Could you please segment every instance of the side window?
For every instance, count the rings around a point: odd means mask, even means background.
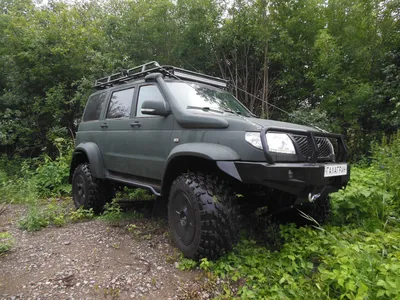
[[[83,120],[84,122],[98,120],[100,117],[101,112],[105,104],[105,93],[100,94],[92,95],[89,99],[84,113]]]
[[[119,91],[113,92],[108,109],[106,117],[107,119],[118,118],[129,118],[130,116],[132,101],[133,100],[134,88],[129,88],[131,89],[127,89]]]
[[[148,100],[159,101],[163,102],[164,100],[162,95],[157,86],[153,85],[148,85],[144,86],[141,86],[139,90],[139,94],[138,98],[136,114],[137,117],[156,117],[158,116],[145,115],[141,113],[141,109],[143,102]]]

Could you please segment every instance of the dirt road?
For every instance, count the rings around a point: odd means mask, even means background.
[[[13,250],[0,258],[0,299],[177,299],[188,298],[209,299],[209,294],[203,287],[207,280],[200,271],[179,271],[176,267],[179,254],[170,244],[166,222],[149,218],[128,221],[116,227],[99,220],[69,224],[59,228],[51,227],[32,233],[18,229],[18,221],[26,208],[15,205],[0,217],[0,232],[7,231],[13,235],[15,242]],[[127,230],[127,228],[141,229],[139,234]]]

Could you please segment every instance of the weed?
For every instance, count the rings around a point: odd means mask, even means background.
[[[198,265],[198,262],[195,261],[191,259],[185,258],[181,258],[181,259],[178,263],[177,268],[182,271],[187,270],[191,270],[195,269]]]
[[[151,194],[146,190],[145,189],[137,188],[131,189],[133,188],[124,187],[123,190],[117,192],[116,195],[116,199],[119,200],[126,200],[141,201],[139,200],[146,201],[155,200],[155,196]]]
[[[54,217],[53,222],[55,226],[60,227],[64,226],[66,222],[65,216],[64,214],[60,214],[60,215]]]
[[[137,212],[139,211],[131,210],[133,211],[124,212],[123,214],[123,218],[126,219],[133,220],[137,219],[141,219],[144,218],[144,214],[141,212]]]
[[[109,295],[110,296],[112,300],[113,299],[119,298],[120,294],[120,289],[116,288],[108,287],[110,288],[104,288],[104,296],[106,299]]]
[[[155,277],[152,277],[151,282],[153,286],[156,286],[157,282],[157,281]]]
[[[3,255],[9,251],[10,251],[14,243],[14,242],[13,238],[11,234],[7,232],[0,232],[0,256]]]
[[[170,264],[173,264],[177,262],[183,257],[181,252],[180,252],[176,249],[174,247],[173,253],[171,255],[167,255],[166,258],[166,262]]]
[[[110,246],[115,249],[120,249],[120,244],[118,243],[114,243]]]
[[[40,204],[40,202],[36,200],[31,200],[28,209],[27,215],[22,218],[19,223],[19,227],[24,230],[31,231],[37,231],[52,224],[58,227],[64,226],[67,222],[78,222],[86,220],[94,219],[94,213],[92,209],[86,209],[80,208],[76,210],[71,210],[66,206],[65,201],[59,201],[55,199],[51,199],[49,203],[45,206]]]
[[[19,228],[24,230],[31,231],[37,231],[49,225],[49,221],[46,217],[39,209],[36,205],[30,205],[27,215],[20,220],[19,224]]]
[[[134,238],[140,240],[150,240],[152,239],[154,235],[159,235],[164,234],[164,230],[162,225],[158,222],[148,222],[144,221],[146,222],[137,222],[140,224],[130,224],[125,227],[129,233],[131,233]]]
[[[123,215],[122,210],[116,199],[114,199],[111,203],[107,203],[104,207],[104,211],[100,218],[106,221],[112,225],[118,225],[119,223],[122,219]]]
[[[214,263],[210,261],[206,258],[202,258],[199,265],[200,269],[204,270],[205,271],[210,271],[211,269],[214,265]]]
[[[88,209],[83,209],[85,208],[81,207],[77,209],[69,212],[68,216],[68,220],[69,220],[72,222],[79,222],[93,219],[95,216],[94,212],[92,208]]]

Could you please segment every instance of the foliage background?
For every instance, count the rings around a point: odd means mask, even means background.
[[[283,1],[267,0],[176,0],[135,0],[67,2],[53,1],[41,4],[28,0],[0,0],[0,152],[14,158],[16,154],[26,157],[37,156],[44,151],[53,158],[58,154],[53,141],[60,137],[68,140],[74,135],[93,82],[96,78],[155,59],[163,64],[171,64],[227,78],[233,83],[233,93],[257,115],[299,123],[297,116],[326,129],[345,134],[350,147],[353,160],[357,160],[369,152],[371,141],[395,132],[400,120],[400,23],[399,0],[331,0],[287,0]],[[269,106],[265,102],[276,105],[291,112],[291,117]],[[244,93],[240,89],[244,89],[264,101]]]

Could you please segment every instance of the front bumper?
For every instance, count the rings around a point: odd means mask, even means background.
[[[265,162],[226,161],[218,161],[217,164],[220,169],[227,174],[246,184],[253,185],[259,185],[283,191],[297,196],[300,198],[306,198],[311,193],[315,193],[323,191],[323,193],[330,193],[335,192],[346,186],[350,178],[350,165],[347,164],[347,175],[331,177],[324,177],[324,173],[325,165],[330,163],[279,163],[269,164]]]

